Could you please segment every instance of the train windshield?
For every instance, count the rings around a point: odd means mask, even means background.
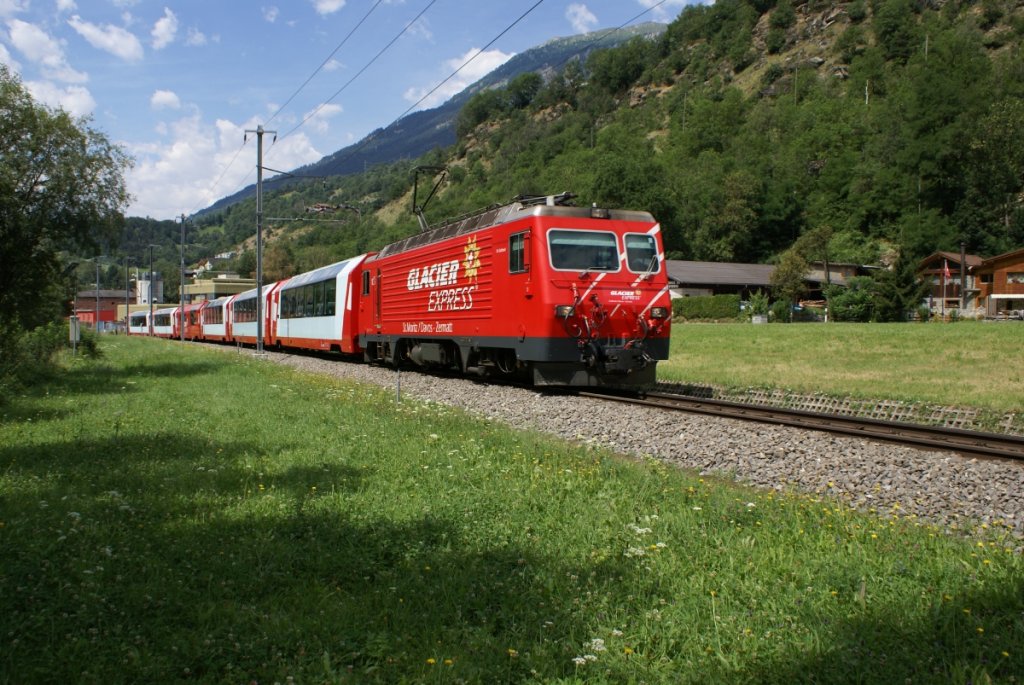
[[[653,236],[646,234],[630,234],[625,236],[625,241],[628,270],[639,273],[651,273],[659,270],[659,264],[656,241]]]
[[[616,234],[609,232],[552,229],[548,234],[548,241],[553,269],[581,271],[591,270],[596,271],[618,271],[619,259]]]

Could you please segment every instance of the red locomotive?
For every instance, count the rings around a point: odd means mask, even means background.
[[[656,362],[668,358],[671,307],[659,224],[646,212],[569,207],[570,195],[523,198],[424,231],[382,249],[267,285],[262,289],[263,345],[286,349],[301,348],[362,355],[367,362],[441,368],[485,377],[516,379],[539,385],[588,386],[641,389],[656,382]],[[248,345],[256,343],[256,289],[230,297],[186,308],[186,337]],[[170,336],[177,309],[157,311],[152,334]]]
[[[518,378],[539,385],[597,386],[638,388],[654,384],[656,361],[668,358],[671,308],[659,226],[649,213],[565,206],[570,195],[520,199],[407,238],[365,258],[360,271],[357,344],[369,361],[442,367],[485,376]]]

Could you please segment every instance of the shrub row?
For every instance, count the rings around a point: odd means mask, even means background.
[[[740,296],[733,294],[722,294],[724,295],[701,296],[677,298],[672,301],[673,318],[679,318],[691,320],[696,319],[736,319],[740,312]]]

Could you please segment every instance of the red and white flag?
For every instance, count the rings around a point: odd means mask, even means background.
[[[948,264],[948,260],[944,260],[943,275],[945,279],[951,279],[951,273]]]

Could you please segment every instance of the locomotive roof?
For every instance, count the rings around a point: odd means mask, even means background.
[[[572,207],[553,204],[553,198],[547,198],[546,204],[538,204],[538,199],[517,201],[460,218],[433,229],[419,233],[384,247],[373,259],[400,253],[429,244],[531,216],[550,216],[570,218],[593,218],[650,222],[654,222],[652,215],[646,211],[613,210],[584,207]],[[542,202],[546,198],[539,198]]]

